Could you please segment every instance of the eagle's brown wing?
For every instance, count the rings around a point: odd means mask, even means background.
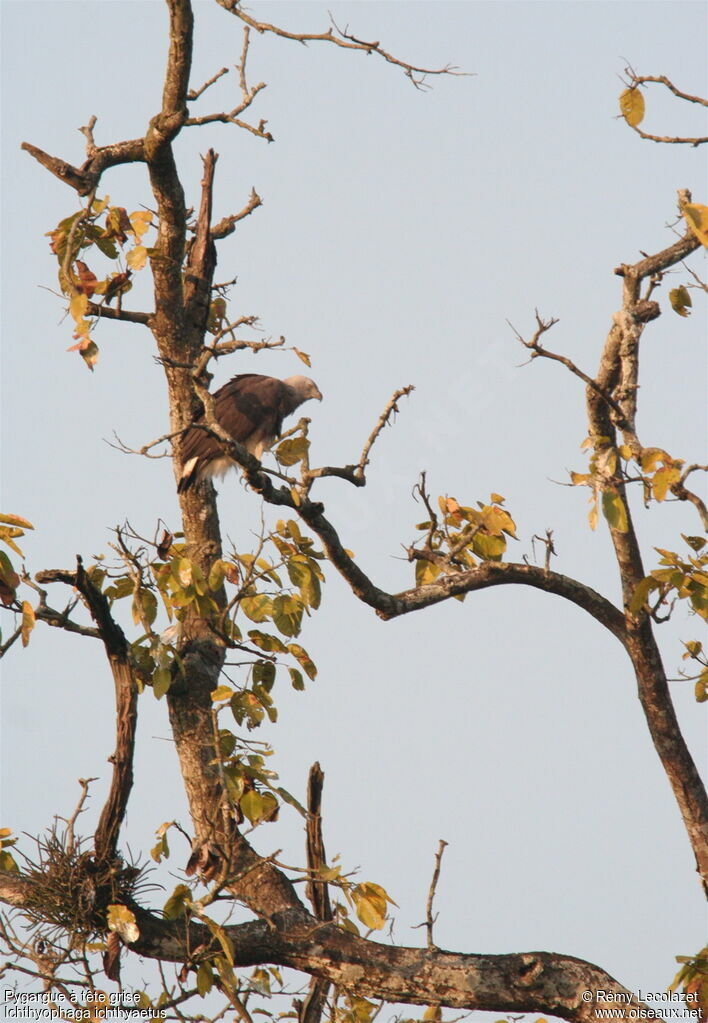
[[[260,459],[281,431],[283,417],[293,410],[288,387],[277,378],[255,374],[243,374],[235,377],[214,393],[214,408],[216,420],[232,438],[243,445],[251,454]],[[204,477],[222,474],[235,464],[223,451],[218,441],[205,430],[192,427],[185,433],[182,443],[184,470],[177,489],[182,492]],[[195,423],[204,422],[200,415]]]

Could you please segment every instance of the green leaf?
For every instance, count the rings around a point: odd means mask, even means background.
[[[212,969],[208,963],[201,963],[197,972],[196,982],[197,990],[200,996],[203,997],[210,992],[213,986],[214,978]]]
[[[277,628],[284,636],[295,637],[300,632],[304,607],[302,601],[294,595],[282,594],[272,600],[273,621]]]
[[[305,555],[295,555],[287,561],[288,574],[293,585],[299,589],[303,600],[306,606],[316,609],[320,606],[321,596],[320,582],[317,573],[316,566]]]
[[[305,687],[303,678],[301,672],[293,667],[289,667],[288,670],[290,675],[292,687],[298,691],[304,691]]]
[[[265,810],[265,806],[263,798],[259,793],[254,790],[249,790],[240,799],[239,804],[244,814],[248,819],[251,824],[255,824],[264,816]]]
[[[208,587],[213,593],[220,588],[226,575],[226,568],[224,562],[220,559],[216,559],[211,565],[208,577]]]
[[[0,851],[0,870],[16,873],[20,873],[19,867],[12,855],[12,854],[4,850]]]
[[[157,615],[157,599],[154,593],[150,590],[141,587],[134,595],[132,611],[134,624],[137,624],[144,620],[147,625],[152,625]]]
[[[191,900],[191,895],[189,886],[182,884],[176,886],[172,894],[163,907],[163,914],[166,919],[171,920],[176,920],[187,914],[189,908],[188,904]]]
[[[679,315],[686,318],[690,313],[692,305],[692,299],[685,285],[680,287],[673,289],[669,292],[669,299],[672,309]]]
[[[268,692],[274,684],[276,673],[276,666],[272,661],[260,660],[253,665],[253,682],[264,687]]]
[[[254,644],[260,649],[266,652],[284,653],[288,652],[289,648],[278,637],[264,633],[258,630],[249,630],[248,635]]]
[[[298,644],[293,643],[288,645],[287,649],[298,661],[310,679],[315,680],[317,673],[317,669],[306,650]]]
[[[602,492],[602,507],[603,513],[610,526],[620,532],[626,532],[628,528],[628,520],[625,506],[618,492],[612,489],[607,489]]]
[[[705,668],[701,673],[695,684],[695,697],[697,702],[702,703],[708,701],[708,668]]]
[[[258,594],[256,595],[243,598],[240,603],[240,607],[244,614],[252,621],[259,623],[263,622],[272,617],[273,613],[273,600],[264,594]]]
[[[482,533],[478,533],[473,536],[471,547],[474,553],[485,560],[500,561],[506,549],[506,541],[503,536],[493,536]]]
[[[639,582],[636,586],[629,605],[629,610],[635,614],[640,611],[647,601],[649,594],[660,585],[652,576],[647,576]]]
[[[160,667],[155,670],[152,681],[153,687],[153,693],[158,700],[167,692],[171,685],[172,681],[172,674],[169,668]]]

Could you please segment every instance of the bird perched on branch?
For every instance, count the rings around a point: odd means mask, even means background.
[[[214,393],[214,414],[219,425],[251,454],[260,460],[281,433],[283,420],[290,415],[303,403],[312,398],[322,400],[322,395],[314,381],[304,376],[293,376],[283,380],[258,374],[242,374],[236,376]],[[177,491],[182,494],[203,479],[222,475],[237,464],[223,450],[219,441],[206,430],[193,425],[184,434],[182,445],[184,464]],[[196,425],[204,422],[203,415],[194,420]]]

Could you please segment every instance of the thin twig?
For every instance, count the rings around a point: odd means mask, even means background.
[[[366,467],[369,463],[369,454],[376,440],[393,415],[399,411],[397,403],[400,398],[408,395],[415,389],[413,385],[409,385],[396,391],[391,398],[380,415],[374,428],[364,445],[358,464],[341,467],[324,466],[307,472],[307,478],[309,482],[317,478],[332,476],[345,479],[357,486],[364,486],[366,482],[365,471]]]
[[[439,842],[439,847],[435,859],[435,866],[428,895],[426,907],[426,921],[427,943],[428,950],[433,951],[438,949],[433,940],[433,928],[436,917],[433,917],[433,903],[440,874],[441,862],[444,850],[448,843],[441,839]]]
[[[208,80],[198,89],[192,89],[187,94],[187,98],[189,101],[193,101],[199,98],[206,90],[223,76],[229,72],[229,68],[223,66],[219,71]]]

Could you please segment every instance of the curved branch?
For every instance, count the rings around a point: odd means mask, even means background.
[[[96,858],[100,861],[110,860],[115,855],[119,831],[126,812],[133,781],[133,758],[137,720],[137,690],[129,657],[129,647],[123,631],[111,615],[108,600],[95,586],[86,572],[79,556],[76,571],[54,570],[37,573],[36,579],[41,583],[59,581],[76,588],[83,598],[97,627],[97,632],[102,640],[114,679],[116,706],[116,747],[111,759],[113,766],[111,786],[99,820],[94,839]]]
[[[223,927],[233,947],[233,964],[238,967],[271,964],[290,967],[327,980],[342,990],[395,1003],[436,1006],[510,1013],[538,1012],[563,1018],[576,1023],[595,1023],[610,1005],[617,1021],[641,1018],[638,1011],[646,1008],[634,995],[596,965],[574,957],[542,951],[501,955],[467,954],[408,947],[392,947],[351,934],[330,923],[318,921],[302,910],[279,913],[273,919]],[[129,947],[136,955],[189,964],[195,970],[199,962],[193,959],[193,949],[209,950],[216,942],[206,925],[182,920],[169,921],[130,902],[141,935]],[[0,870],[0,899],[20,909],[29,898],[31,883],[21,875]]]
[[[141,311],[132,311],[119,308],[115,309],[109,306],[89,301],[87,309],[87,315],[114,320],[133,323],[149,327],[151,320],[151,314],[145,313]]]

